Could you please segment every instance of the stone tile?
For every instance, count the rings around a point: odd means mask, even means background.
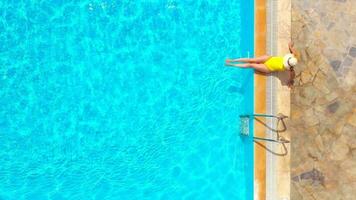
[[[335,71],[339,71],[339,69],[341,65],[341,61],[339,60],[332,60],[330,63],[330,64],[334,70]]]
[[[347,141],[347,145],[349,146],[350,150],[356,149],[356,129],[355,127],[350,125],[347,125],[343,127],[342,134],[346,139]]]
[[[335,113],[339,107],[339,102],[337,101],[335,102],[334,102],[328,105],[327,108],[330,113]]]
[[[345,89],[350,90],[356,83],[356,72],[352,71],[351,71],[347,73],[345,78],[344,78],[342,83],[344,84]]]
[[[338,97],[338,93],[335,91],[333,91],[333,92],[327,95],[326,98],[328,101],[332,101],[336,99]]]
[[[320,150],[318,151],[325,152],[325,147],[323,143],[323,141],[320,135],[319,135],[317,136],[316,137],[314,142],[316,145],[316,147]]]
[[[345,161],[341,163],[340,168],[346,172],[346,173],[350,176],[346,177],[347,178],[347,182],[355,182],[356,180],[356,159],[346,159]]]
[[[291,162],[291,170],[293,174],[291,189],[291,200],[303,199],[344,200],[353,199],[356,195],[356,97],[356,64],[354,60],[356,56],[356,3],[352,0],[332,0],[328,1],[318,0],[313,1],[307,0],[292,0],[292,37],[296,46],[301,51],[301,58],[300,67],[296,68],[298,75],[300,72],[299,86],[292,91],[291,100],[291,116],[295,116],[291,122],[292,129]],[[315,175],[313,168],[317,169],[325,178],[323,185],[310,181],[306,177]],[[310,156],[316,158],[315,162],[310,160]],[[303,178],[299,177],[304,173]]]
[[[356,127],[356,114],[355,110],[349,118],[348,121],[349,125],[350,124],[355,127]]]
[[[306,110],[304,115],[303,120],[305,123],[304,125],[307,125],[308,127],[317,125],[319,123],[319,119],[315,114],[313,110],[313,108],[309,108],[311,109]]]
[[[338,120],[334,122],[332,120],[331,125],[331,127],[333,131],[336,135],[338,135],[342,134],[342,132],[346,124],[346,122],[347,118],[339,118]]]
[[[349,55],[352,57],[356,57],[356,47],[351,47],[349,51]]]
[[[333,160],[339,161],[341,160],[345,160],[350,150],[348,144],[347,146],[347,142],[346,138],[342,136],[337,140],[336,140],[332,146],[332,151],[330,155],[330,159]]]
[[[320,72],[320,69],[318,72],[314,74],[312,81],[313,85],[314,86],[320,91],[325,94],[329,94],[330,93],[330,89],[327,86],[327,82],[324,75]]]
[[[342,64],[343,66],[347,67],[352,66],[353,60],[351,57],[346,57]]]
[[[355,196],[354,195],[356,186],[356,182],[348,182],[350,183],[346,183],[342,185],[341,194],[340,196],[343,196],[345,200],[354,200]]]

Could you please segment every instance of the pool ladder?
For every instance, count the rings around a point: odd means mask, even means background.
[[[288,117],[282,114],[273,115],[267,114],[252,114],[248,115],[240,115],[240,132],[241,136],[249,136],[250,134],[250,125],[251,119],[256,119],[256,117],[275,118],[278,120],[277,123],[277,128],[279,123],[281,120],[284,127],[283,130],[275,130],[265,124],[264,125],[272,130],[277,133],[277,139],[264,138],[252,136],[254,140],[260,140],[270,142],[282,143],[282,144],[286,143],[290,143],[290,141],[285,139],[279,135],[279,132],[285,131],[286,129],[286,127],[283,120],[287,118],[289,118]]]

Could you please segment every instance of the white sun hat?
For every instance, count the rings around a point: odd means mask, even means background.
[[[289,53],[290,54],[286,54],[283,58],[283,64],[285,68],[289,70],[291,66],[292,67],[293,67],[297,65],[298,61],[293,54]]]

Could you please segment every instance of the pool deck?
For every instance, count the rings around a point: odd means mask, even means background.
[[[293,0],[292,25],[292,38],[301,55],[296,72],[297,76],[296,85],[291,94],[292,139],[291,172],[291,199],[312,200],[316,199],[329,200],[356,200],[356,12],[356,0],[338,0],[330,1],[314,0]]]
[[[255,143],[255,154],[254,161],[255,165],[254,196],[254,200],[290,200],[290,145],[286,144],[286,149],[281,145],[274,143],[262,143]],[[291,37],[291,0],[255,0],[255,57],[266,54],[273,55],[283,55],[288,53],[288,43]],[[255,113],[266,113],[273,114],[282,113],[288,116],[290,115],[290,89],[286,86],[286,82],[288,75],[285,71],[266,76],[259,74],[255,74]],[[275,133],[267,129],[262,123],[255,121],[255,136],[271,138]],[[287,127],[287,131],[280,132],[281,136],[288,140],[290,139],[290,134]],[[267,125],[275,129],[275,120],[266,120]],[[290,124],[287,118],[286,125]],[[265,101],[260,100],[265,99]]]

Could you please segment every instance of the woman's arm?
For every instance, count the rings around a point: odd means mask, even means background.
[[[291,53],[296,56],[297,54],[297,52],[294,48],[294,43],[293,42],[289,42],[289,45],[288,43],[290,53]]]
[[[288,87],[292,87],[294,84],[295,72],[293,68],[291,68],[289,72],[289,79],[288,84],[287,82]]]

